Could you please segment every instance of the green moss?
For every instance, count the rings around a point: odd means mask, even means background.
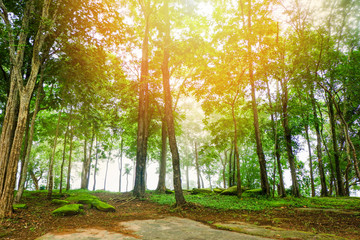
[[[101,211],[108,212],[115,212],[115,208],[111,205],[106,203],[99,200],[94,200],[91,204],[92,206]]]
[[[83,205],[81,204],[69,204],[56,209],[53,212],[52,210],[52,215],[57,216],[63,216],[76,215],[82,212],[83,212]]]
[[[214,188],[213,191],[218,194],[222,193],[225,189],[223,188]]]
[[[69,197],[65,199],[66,201],[78,203],[83,204],[91,204],[94,200],[98,200],[99,199],[95,196],[87,193],[81,193],[77,195],[76,194]]]
[[[210,194],[214,192],[209,188],[205,188],[199,189],[195,188],[192,190],[192,194]]]
[[[25,204],[13,204],[13,208],[14,210],[21,209],[26,209],[27,207],[27,205]]]
[[[244,197],[256,197],[261,196],[263,195],[262,190],[263,189],[250,189],[252,190],[247,190],[241,195]]]
[[[64,200],[54,199],[50,202],[53,204],[58,205],[65,205],[70,203],[71,202]]]

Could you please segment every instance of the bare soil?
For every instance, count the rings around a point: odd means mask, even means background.
[[[22,202],[27,204],[27,209],[16,210],[13,215],[13,218],[0,220],[0,238],[5,239],[35,239],[49,232],[68,233],[80,228],[96,228],[126,234],[132,236],[132,233],[120,227],[119,222],[134,220],[156,219],[171,216],[183,217],[198,221],[210,225],[216,222],[220,222],[237,221],[283,228],[285,229],[321,233],[333,234],[350,239],[359,239],[360,233],[360,216],[338,212],[324,211],[300,211],[296,209],[288,208],[282,208],[270,210],[258,211],[250,211],[217,210],[190,204],[180,209],[165,205],[161,205],[145,200],[140,200],[133,198],[131,194],[127,193],[122,194],[104,193],[93,193],[102,200],[107,202],[116,208],[116,212],[101,212],[92,208],[85,209],[85,213],[79,215],[63,217],[53,217],[50,212],[59,207],[46,200],[46,195],[42,194],[33,194],[24,198]]]

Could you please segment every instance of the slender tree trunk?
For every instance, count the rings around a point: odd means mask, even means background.
[[[33,171],[31,170],[33,169],[29,169],[29,171],[28,171],[33,182],[35,187],[35,190],[38,191],[39,189],[38,179],[36,177]]]
[[[168,64],[170,56],[170,46],[171,42],[170,33],[170,19],[168,5],[168,1],[166,0],[164,1],[165,25],[165,31],[164,52],[164,56],[162,66],[163,84],[165,104],[165,109],[166,123],[168,131],[169,143],[172,156],[173,170],[173,180],[175,193],[176,205],[181,206],[186,203],[182,190],[181,178],[180,165],[180,158],[176,141],[174,123],[171,92],[170,89],[170,79],[169,68]]]
[[[137,141],[136,170],[134,190],[133,193],[137,198],[142,198],[145,194],[146,184],[145,180],[146,168],[147,151],[148,133],[148,127],[149,123],[148,112],[149,99],[148,92],[148,84],[149,78],[148,61],[149,35],[150,29],[149,25],[150,17],[150,0],[146,0],[143,7],[144,8],[143,12],[145,19],[145,30],[142,48],[142,54],[141,71],[139,91],[139,107]]]
[[[315,188],[314,184],[313,167],[312,157],[310,141],[309,136],[308,124],[306,122],[305,127],[305,135],[308,147],[309,155],[309,161],[310,175],[311,187],[311,191],[312,197],[315,197]]]
[[[270,187],[268,182],[265,156],[263,151],[259,125],[258,114],[255,91],[256,91],[255,86],[255,82],[253,74],[253,68],[252,45],[252,30],[251,21],[252,13],[251,0],[249,0],[248,24],[248,47],[249,69],[249,74],[251,89],[252,103],[252,107],[254,122],[253,122],[255,130],[255,135],[257,148],[257,152],[260,168],[261,186],[263,195],[270,195]]]
[[[86,189],[86,175],[87,177],[86,171],[87,167],[86,169],[87,153],[87,136],[85,136],[84,143],[84,149],[83,154],[84,152],[84,157],[83,161],[81,177],[81,189]]]
[[[236,95],[231,106],[232,108],[232,115],[234,127],[234,149],[236,161],[237,175],[237,196],[240,198],[242,194],[241,178],[240,165],[240,160],[237,142],[237,124],[235,114],[235,109],[234,111],[235,106],[236,98],[237,100],[237,95]]]
[[[26,177],[28,170],[28,164],[30,159],[30,155],[31,151],[33,138],[35,127],[35,122],[38,111],[39,112],[41,96],[42,86],[42,76],[41,78],[38,89],[37,90],[37,99],[36,97],[35,107],[31,121],[31,126],[29,131],[28,142],[27,144],[25,157],[22,168],[22,172],[21,177],[19,183],[19,188],[15,198],[15,202],[20,202],[22,195],[24,191],[24,188]]]
[[[94,171],[94,175],[93,182],[94,180],[93,187],[93,191],[95,191],[96,187],[96,178],[97,172],[98,156],[98,137],[96,137],[95,144],[95,162]]]
[[[189,180],[189,167],[187,164],[186,169],[186,182],[187,190],[191,189],[190,188],[189,183],[190,178]]]
[[[86,185],[86,189],[89,189],[89,183],[91,172],[92,153],[94,143],[95,135],[95,127],[93,127],[93,129],[92,134],[90,147],[89,152],[87,163],[87,170]]]
[[[69,133],[70,129],[70,125],[72,118],[72,108],[71,106],[70,112],[70,116],[68,121],[67,128],[65,133],[64,140],[63,153],[61,166],[60,179],[60,187],[59,192],[62,193],[62,192],[63,174],[65,162],[66,153],[67,137]]]
[[[349,177],[349,173],[351,166],[351,164],[350,149],[348,141],[345,140],[346,150],[347,164],[345,172],[345,187],[346,185],[345,192],[346,196],[350,196],[350,190]],[[344,126],[344,134],[346,134],[346,130]]]
[[[104,190],[106,190],[106,185],[108,170],[109,161],[111,160],[111,156],[112,146],[111,146],[108,153],[108,157],[106,167],[106,169],[104,183]]]
[[[293,154],[292,145],[291,132],[289,127],[288,118],[287,106],[288,102],[288,95],[287,80],[285,77],[281,82],[283,94],[282,99],[283,121],[284,135],[289,164],[290,166],[292,182],[292,192],[295,197],[300,197],[300,192],[298,183],[294,156]]]
[[[229,185],[228,183],[229,187],[233,186],[232,175],[232,163],[233,147],[233,141],[231,141],[231,148],[229,156]]]
[[[30,125],[29,121],[30,117],[30,112],[29,115],[27,119],[25,131],[24,137],[22,150],[21,153],[20,161],[21,165],[20,170],[20,174],[18,184],[18,189],[20,189],[21,181],[21,180],[23,177],[24,168],[26,155],[28,146],[29,146],[29,137]],[[25,171],[24,179],[26,179],[26,173]],[[15,198],[15,202],[17,202],[16,197]],[[25,181],[24,182],[25,184]]]
[[[340,157],[338,148],[337,137],[335,127],[335,117],[333,104],[332,100],[330,96],[328,96],[328,102],[329,116],[331,132],[332,141],[334,154],[333,153],[334,158],[336,175],[338,194],[340,196],[345,196],[344,184],[343,183],[342,174],[340,164]]]
[[[56,130],[54,141],[52,154],[51,157],[49,166],[48,181],[48,191],[47,198],[50,199],[52,198],[53,182],[54,179],[53,170],[55,158],[56,149],[57,145],[57,140],[59,132],[59,129],[61,117],[62,111],[59,112],[59,113]]]
[[[279,187],[280,195],[281,197],[285,197],[286,195],[283,177],[282,167],[281,164],[280,147],[279,140],[277,132],[277,124],[275,120],[276,114],[275,117],[273,113],[271,113],[271,117],[272,125],[271,124],[273,134],[274,136],[274,156],[276,160],[277,167],[279,176]],[[269,101],[269,105],[271,112],[273,111],[273,107],[271,97],[269,84],[267,81],[267,93]],[[276,166],[274,163],[274,176],[275,174],[275,170]],[[277,96],[278,94],[278,85],[277,83]],[[273,192],[275,189],[275,187],[273,187]],[[275,183],[275,177],[274,179],[274,185]]]
[[[314,120],[314,124],[317,140],[317,144],[316,148],[318,164],[320,178],[321,186],[321,196],[325,198],[328,194],[327,186],[326,184],[326,180],[323,163],[322,158],[322,151],[321,136],[320,132],[319,121],[316,109],[316,102],[313,91],[313,86],[310,91],[310,95],[313,113]]]
[[[200,170],[199,166],[198,157],[197,142],[195,142],[195,164],[197,175],[197,185],[199,189],[201,188],[200,175]]]
[[[165,184],[166,176],[166,167],[167,147],[167,136],[166,125],[166,121],[165,117],[163,118],[162,119],[162,132],[161,130],[162,136],[162,143],[161,150],[160,165],[159,178],[158,185],[156,191],[160,193],[165,193],[166,188]]]
[[[121,138],[120,151],[120,161],[118,162],[119,166],[119,192],[121,192],[121,187],[122,181],[121,183],[122,177],[122,173],[123,157],[123,138]]]
[[[67,183],[66,190],[69,191],[70,189],[71,170],[72,157],[73,141],[74,131],[74,127],[73,125],[71,129],[70,144],[69,157],[68,162],[68,166],[67,179]]]

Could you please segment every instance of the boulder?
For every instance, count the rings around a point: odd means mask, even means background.
[[[65,205],[71,203],[69,201],[57,199],[53,199],[51,202],[52,204],[59,205]]]
[[[83,212],[83,205],[81,204],[68,204],[56,209],[53,212],[52,210],[52,215],[57,216],[65,216],[76,215]]]
[[[197,194],[209,194],[213,193],[212,189],[208,188],[204,188],[200,189],[195,188],[192,190],[192,194],[196,195]]]
[[[225,189],[223,188],[214,188],[213,191],[218,194],[222,193]]]
[[[234,186],[230,187],[220,193],[222,195],[237,195],[237,186]],[[242,187],[242,192],[246,191],[247,189],[246,187]]]
[[[263,195],[262,190],[263,189],[250,189],[252,190],[247,190],[241,195],[244,197],[257,197]]]
[[[98,210],[106,212],[115,212],[115,208],[111,205],[106,203],[99,200],[94,200],[91,204],[91,206],[97,209]]]
[[[82,204],[86,204],[91,205],[91,204],[94,200],[98,200],[99,199],[95,196],[90,194],[80,194],[78,195],[72,196],[67,198],[66,201],[74,202],[77,203]]]

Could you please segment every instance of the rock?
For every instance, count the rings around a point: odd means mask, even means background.
[[[237,195],[237,186],[233,186],[228,188],[219,194],[223,195]],[[249,189],[247,188],[242,186],[242,192],[246,191],[247,190]]]
[[[63,206],[52,211],[52,215],[57,216],[63,216],[76,215],[83,212],[83,205],[81,204],[70,204]]]
[[[166,194],[171,194],[175,193],[173,190],[167,189],[165,191]]]
[[[65,205],[70,203],[71,202],[64,200],[54,199],[50,202],[53,204],[58,205]]]
[[[222,193],[225,189],[223,188],[214,188],[213,191],[218,194]]]
[[[13,204],[13,208],[14,210],[21,209],[26,209],[27,207],[27,205],[25,204]]]
[[[263,189],[250,189],[252,190],[247,190],[241,195],[244,197],[257,197],[263,195],[262,190]]]
[[[192,194],[196,195],[197,194],[210,194],[214,192],[209,188],[206,188],[200,189],[195,188],[192,190]]]
[[[82,204],[86,204],[91,205],[91,204],[94,200],[98,200],[99,199],[95,196],[90,194],[79,194],[81,195],[77,195],[69,197],[66,200],[68,201],[77,203]]]
[[[111,205],[106,203],[99,200],[94,200],[91,204],[92,206],[101,211],[108,212],[115,212],[115,208]]]

